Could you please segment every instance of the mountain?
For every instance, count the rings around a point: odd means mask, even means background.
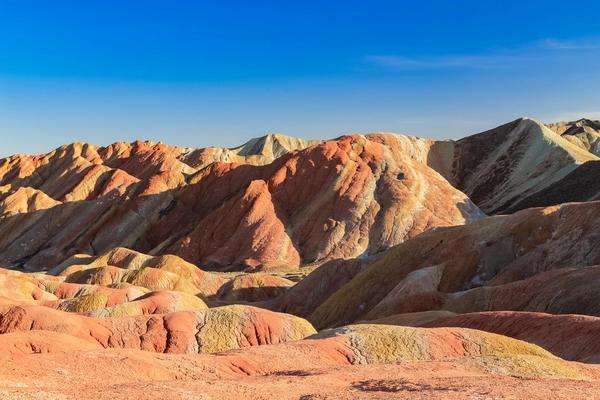
[[[215,162],[260,165],[264,165],[272,162],[276,159],[288,153],[306,148],[312,145],[318,144],[321,141],[315,140],[306,140],[281,134],[271,134],[252,139],[240,146],[231,149],[215,147],[211,147],[199,149],[187,149],[184,154],[180,157],[185,163],[197,169],[201,169]]]
[[[148,142],[118,143],[102,148],[76,143],[41,156],[13,156],[0,162],[0,183],[3,188],[0,213],[6,217],[0,223],[0,264],[35,270],[48,270],[74,254],[97,255],[117,247],[127,247],[153,255],[172,254],[212,270],[294,268],[300,265],[379,252],[431,228],[464,223],[484,216],[465,195],[455,189],[431,168],[409,156],[411,149],[401,138],[394,135],[354,135],[316,144],[302,150],[292,150],[309,142],[273,135],[250,142],[233,151],[246,159],[253,157],[250,164],[214,162],[200,168],[190,161],[194,151]],[[278,154],[285,154],[271,163],[260,165]]]
[[[547,124],[547,127],[554,131],[570,142],[600,157],[600,121],[596,121],[587,119],[580,119],[580,120],[569,122],[562,122]]]
[[[0,398],[280,398],[284,399],[357,398],[593,398],[600,390],[600,296],[597,287],[600,271],[600,190],[597,121],[583,120],[545,125],[526,117],[459,140],[434,140],[383,132],[347,135],[330,140],[312,141],[276,134],[253,139],[236,148],[185,148],[152,142],[115,143],[105,147],[75,142],[43,155],[16,155],[0,160],[0,366]]]
[[[598,156],[568,139],[569,135],[561,134],[532,119],[522,118],[488,131],[454,141],[436,143],[431,147],[429,159],[434,160],[429,163],[453,185],[462,191],[486,213],[493,214],[512,212],[522,208],[519,203],[526,203],[530,206],[544,206],[530,199],[567,176],[586,162],[599,160]],[[452,160],[440,165],[438,159]]]

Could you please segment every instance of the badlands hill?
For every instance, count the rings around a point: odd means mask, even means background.
[[[581,120],[570,122],[562,122],[550,124],[547,124],[547,127],[554,131],[570,142],[600,157],[600,121],[596,121],[587,119],[579,119]]]
[[[75,142],[43,155],[13,155],[0,162],[0,398],[13,399],[98,399],[143,398],[151,399],[272,398],[288,399],[477,398],[585,399],[600,397],[600,296],[596,287],[600,276],[600,239],[599,122],[587,120],[546,124],[525,118],[456,141],[439,141],[389,133],[344,136],[331,140],[309,141],[278,134],[254,139],[238,147],[193,149],[149,142],[117,143],[104,147]]]
[[[437,142],[430,149],[429,164],[440,172],[451,184],[465,193],[487,214],[509,213],[527,207],[558,204],[562,201],[554,202],[552,198],[537,202],[532,200],[553,185],[561,182],[574,180],[573,175],[586,175],[586,172],[576,172],[580,166],[590,161],[598,161],[599,157],[577,137],[551,128],[529,118],[523,118],[496,128],[455,141]],[[572,195],[573,199],[555,199],[564,201],[575,200],[578,195],[577,190]],[[440,164],[439,159],[447,160]]]
[[[76,254],[97,255],[117,247],[128,247],[151,255],[172,254],[211,270],[270,269],[290,269],[306,264],[379,252],[432,228],[460,224],[481,218],[483,214],[470,200],[430,167],[411,156],[412,144],[408,138],[391,135],[355,135],[320,143],[302,149],[308,142],[279,136],[258,139],[228,152],[237,155],[233,162],[222,162],[222,152],[213,149],[194,151],[146,142],[118,143],[102,148],[80,143],[72,144],[40,156],[16,156],[0,161],[0,216],[0,264],[32,270],[47,270]],[[210,153],[215,159],[208,165],[205,153],[197,163],[197,152]]]

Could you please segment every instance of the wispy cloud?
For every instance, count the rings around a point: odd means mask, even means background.
[[[559,50],[579,50],[600,49],[600,38],[591,38],[576,40],[561,40],[550,38],[543,40],[539,42],[539,46],[546,49]]]
[[[370,55],[366,57],[366,61],[370,63],[390,68],[399,69],[429,69],[452,68],[474,68],[491,67],[497,64],[498,59],[493,59],[489,57],[473,55],[458,55],[438,57],[412,58],[393,55]]]
[[[364,58],[367,63],[390,69],[405,70],[448,69],[464,69],[473,68],[477,69],[492,68],[503,68],[518,65],[529,60],[533,60],[545,57],[557,57],[556,51],[577,50],[585,50],[600,49],[600,38],[592,38],[573,40],[560,40],[548,38],[519,47],[497,50],[490,50],[475,54],[434,55],[419,57],[409,57],[402,55],[369,55]]]

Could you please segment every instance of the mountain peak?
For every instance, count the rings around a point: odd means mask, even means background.
[[[319,143],[321,141],[313,140],[307,140],[279,133],[272,133],[256,138],[252,139],[240,146],[232,149],[231,150],[242,156],[260,155],[270,157],[274,159],[292,151],[306,148],[313,144]]]

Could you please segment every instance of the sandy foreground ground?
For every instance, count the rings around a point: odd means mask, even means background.
[[[248,375],[235,371],[228,371],[209,363],[211,357],[194,355],[162,355],[130,350],[93,350],[64,353],[9,355],[0,357],[0,399],[41,399],[46,400],[81,399],[178,399],[182,400],[223,399],[385,399],[393,398],[412,399],[600,399],[600,380],[585,381],[558,379],[525,379],[488,373],[465,361],[430,361],[336,367],[317,369],[284,370],[268,375]]]

